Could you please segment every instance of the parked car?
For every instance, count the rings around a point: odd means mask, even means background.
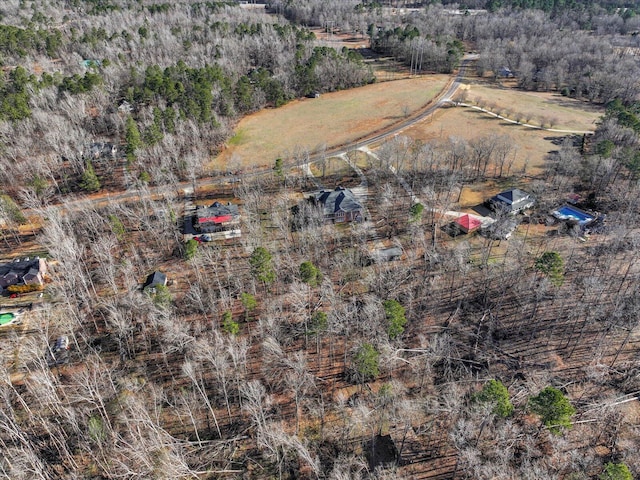
[[[62,350],[68,350],[69,348],[69,340],[67,336],[64,335],[59,337],[58,338],[55,343],[53,351],[58,352]]]

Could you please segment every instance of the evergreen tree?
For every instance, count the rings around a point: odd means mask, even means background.
[[[422,216],[423,210],[424,210],[424,206],[420,203],[414,203],[410,208],[411,221],[414,222],[419,222]]]
[[[247,321],[250,313],[252,311],[257,307],[257,302],[254,295],[244,292],[241,295],[241,302],[245,310],[245,321]]]
[[[405,315],[405,308],[400,303],[395,300],[388,300],[383,302],[386,318],[388,323],[387,330],[390,339],[395,339],[404,332],[404,327],[407,322]]]
[[[283,180],[284,178],[283,161],[281,158],[277,158],[274,165],[273,169],[275,174],[278,179]]]
[[[309,286],[314,287],[320,284],[322,280],[322,274],[318,268],[310,261],[306,261],[300,265],[299,270],[300,276],[303,282],[307,283]]]
[[[137,125],[133,117],[129,116],[126,121],[125,132],[125,150],[126,156],[128,161],[133,162],[136,158],[135,151],[142,147],[141,135]]]
[[[544,425],[554,434],[559,434],[562,428],[568,428],[572,427],[571,418],[575,413],[575,409],[561,391],[553,387],[549,386],[542,390],[537,396],[530,398],[529,403],[531,411],[539,415]]]
[[[599,477],[599,480],[633,480],[633,477],[629,469],[625,464],[621,463],[616,464],[616,463],[609,462],[607,463],[603,472]]]
[[[272,265],[272,257],[268,250],[263,247],[257,247],[252,254],[249,260],[252,274],[255,279],[267,285],[272,283],[275,281],[276,275]]]
[[[510,400],[509,393],[506,387],[500,381],[492,379],[487,382],[483,387],[483,389],[474,396],[474,400],[478,402],[493,405],[492,413],[501,417],[509,417],[513,412],[514,408]]]
[[[238,335],[240,328],[239,323],[233,320],[232,312],[228,310],[223,313],[222,323],[222,327],[223,331],[231,335]]]
[[[558,252],[544,252],[535,262],[535,268],[542,273],[549,277],[549,278],[554,285],[559,286],[563,284],[564,280],[563,269],[563,260]]]
[[[379,353],[370,343],[363,343],[356,352],[353,359],[357,383],[363,383],[375,379],[379,374]]]
[[[188,260],[192,259],[196,254],[197,252],[198,245],[198,241],[192,238],[187,241],[185,245],[185,258]]]
[[[96,174],[91,162],[87,162],[87,166],[82,174],[82,177],[79,186],[84,190],[88,192],[96,192],[101,188],[101,184],[97,175]]]

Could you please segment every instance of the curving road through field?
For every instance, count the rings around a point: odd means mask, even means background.
[[[446,103],[452,102],[452,98],[455,94],[460,86],[471,61],[477,59],[477,55],[466,55],[462,61],[457,75],[451,79],[447,85],[435,98],[427,107],[415,113],[407,119],[381,131],[373,133],[355,141],[328,149],[323,155],[328,156],[339,155],[358,148],[376,143],[398,134],[407,128],[431,116],[435,111]],[[310,158],[314,159],[320,155],[312,154]]]
[[[462,61],[457,75],[453,77],[442,91],[428,106],[414,114],[405,120],[381,131],[374,132],[369,135],[348,143],[332,147],[321,153],[315,152],[310,155],[310,163],[318,160],[322,157],[341,155],[350,151],[379,142],[398,134],[407,128],[427,118],[445,103],[449,102],[458,89],[465,75],[470,62],[478,57],[474,55],[467,55]],[[153,198],[162,196],[170,191],[181,194],[192,192],[194,188],[224,184],[230,182],[230,177],[222,176],[216,178],[206,177],[191,181],[180,182],[173,185],[166,185],[151,187],[146,190],[137,189],[82,197],[73,199],[69,198],[65,199],[64,203],[48,205],[44,210],[71,211],[98,205],[137,199],[143,195],[149,195]],[[243,174],[245,178],[258,176],[270,173],[272,169],[266,169]],[[30,210],[24,210],[27,215]]]

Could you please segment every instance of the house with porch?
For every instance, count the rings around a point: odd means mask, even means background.
[[[533,206],[536,200],[528,193],[515,187],[514,189],[504,191],[491,198],[489,202],[490,207],[497,213],[516,214]]]
[[[45,259],[36,256],[33,258],[17,258],[8,263],[0,264],[0,288],[4,289],[12,285],[17,285],[21,284],[28,285],[44,285],[45,281],[45,276],[47,272],[47,264]]]

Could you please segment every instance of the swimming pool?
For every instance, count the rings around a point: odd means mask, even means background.
[[[8,312],[10,313],[1,313],[0,316],[0,326],[7,325],[5,324],[10,324],[15,318],[15,314]]]
[[[565,205],[553,212],[553,216],[559,219],[564,220],[573,219],[577,221],[580,225],[584,225],[594,220],[594,216],[590,215],[583,211],[574,207],[567,205]]]

